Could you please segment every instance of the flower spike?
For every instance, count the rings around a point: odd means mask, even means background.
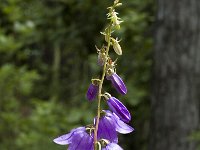
[[[70,133],[61,136],[53,140],[56,144],[63,145],[68,145],[68,150],[123,150],[118,144],[118,133],[125,134],[131,133],[134,129],[130,125],[126,124],[131,120],[131,116],[128,110],[117,98],[113,97],[108,93],[104,93],[103,85],[105,77],[112,82],[113,87],[115,88],[117,92],[123,95],[127,94],[127,89],[123,81],[116,73],[116,66],[117,58],[113,62],[109,54],[111,47],[118,55],[122,55],[122,49],[119,43],[121,41],[114,37],[112,33],[119,29],[120,29],[120,25],[122,21],[118,16],[118,14],[115,9],[123,4],[118,0],[113,0],[114,2],[108,9],[107,19],[110,21],[104,31],[105,32],[99,32],[104,36],[106,45],[104,45],[99,49],[95,46],[97,51],[98,57],[97,61],[99,66],[101,67],[102,71],[101,77],[98,79],[92,79],[92,81],[88,88],[86,95],[86,98],[90,101],[97,99],[97,114],[92,125],[90,125],[83,127],[76,128],[70,131]],[[110,109],[111,110],[102,110],[101,105],[101,101],[103,101],[103,96],[106,101]]]

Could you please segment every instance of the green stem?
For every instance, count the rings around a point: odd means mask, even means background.
[[[98,97],[98,101],[97,114],[96,123],[94,133],[94,144],[95,150],[97,149],[96,145],[97,141],[97,135],[99,122],[101,110],[101,102],[102,88],[104,80],[106,73],[106,68],[107,62],[106,62],[105,62],[103,67],[103,71],[101,79],[99,86]],[[108,44],[106,50],[106,58],[108,58],[109,49],[111,44],[110,40],[111,38],[111,25],[109,25],[108,28]],[[107,61],[107,59],[105,60]]]

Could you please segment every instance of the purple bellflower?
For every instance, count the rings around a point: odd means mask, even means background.
[[[99,121],[98,131],[97,136],[98,140],[102,139],[106,139],[112,142],[117,143],[118,143],[118,139],[117,134],[115,127],[115,123],[112,119],[111,117],[107,117],[106,115],[102,115],[102,116]]]
[[[107,103],[110,109],[123,121],[128,123],[131,119],[131,116],[128,110],[119,100],[114,97],[109,97],[111,98],[107,99]]]
[[[127,89],[123,81],[116,73],[112,73],[111,75],[107,75],[106,79],[107,78],[109,80],[111,80],[112,84],[117,91],[119,93],[123,95],[125,95],[127,93]]]
[[[123,134],[127,134],[132,132],[133,130],[134,132],[134,128],[133,128],[127,124],[125,123],[121,120],[120,119],[116,114],[111,112],[112,111],[106,110],[105,109],[106,115],[106,117],[108,117],[112,118],[113,123],[114,121],[115,126],[115,130],[120,133]]]
[[[96,97],[97,96],[99,87],[98,88],[99,82],[99,80],[97,79],[93,79],[92,82],[89,87],[87,92],[86,96],[89,101],[93,101]]]
[[[67,145],[69,144],[68,150],[92,150],[94,149],[93,142],[93,137],[90,135],[88,133],[85,127],[81,127],[71,130],[71,132],[67,134],[61,136],[53,140],[56,143],[60,145]]]
[[[135,130],[130,126],[125,123],[121,120],[119,118],[117,115],[108,110],[103,110],[101,114],[101,117],[99,121],[98,134],[98,139],[105,139],[109,140],[109,141],[114,143],[118,143],[117,131],[118,132],[124,134],[125,134],[129,133]]]

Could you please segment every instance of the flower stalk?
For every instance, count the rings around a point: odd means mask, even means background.
[[[94,144],[95,150],[97,149],[97,135],[99,122],[101,110],[101,104],[102,88],[103,84],[106,73],[106,69],[107,63],[104,63],[103,70],[100,83],[99,85],[98,98],[97,114],[97,118],[95,126],[94,135]],[[108,33],[105,34],[107,34],[107,38],[108,42],[107,40],[108,43],[106,49],[106,53],[105,57],[108,58],[108,55],[111,44],[111,25],[109,25],[108,28]]]

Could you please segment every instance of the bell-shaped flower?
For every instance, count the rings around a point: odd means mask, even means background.
[[[53,140],[56,143],[60,145],[69,145],[68,150],[92,150],[94,149],[93,142],[93,137],[87,132],[85,127],[81,127],[71,130],[71,132],[67,134],[61,136]]]
[[[98,139],[107,139],[111,142],[118,143],[117,131],[119,133],[126,134],[132,132],[134,129],[130,126],[122,121],[119,117],[110,111],[108,110],[103,110],[101,114],[100,121],[99,119],[98,134]]]
[[[109,80],[111,80],[112,84],[117,91],[119,93],[123,95],[125,95],[127,93],[127,89],[122,79],[114,72],[110,74],[109,75],[108,73],[106,78]]]
[[[107,117],[106,115],[103,115],[100,117],[98,129],[98,133],[97,135],[98,139],[107,139],[112,142],[118,143],[118,140],[117,133],[115,128],[115,124],[114,119],[113,121],[111,117]]]
[[[129,122],[131,120],[131,116],[128,110],[119,100],[114,97],[111,97],[107,99],[107,103],[109,107],[121,120],[125,122]]]
[[[106,115],[106,117],[108,117],[112,118],[112,122],[113,121],[115,125],[115,129],[118,133],[125,134],[132,133],[130,132],[134,131],[134,128],[133,128],[127,124],[122,121],[116,114],[111,112],[112,111],[106,110],[105,109]]]

